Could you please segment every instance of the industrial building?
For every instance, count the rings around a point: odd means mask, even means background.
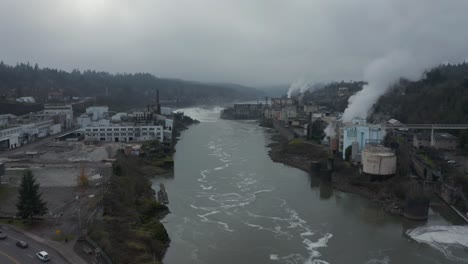
[[[381,125],[375,125],[367,124],[366,120],[355,119],[350,123],[343,126],[339,134],[340,136],[340,146],[343,157],[343,159],[346,159],[346,149],[352,146],[355,142],[355,150],[353,156],[354,161],[360,162],[360,154],[363,149],[369,144],[380,144],[383,139],[384,135],[384,130]]]
[[[432,147],[437,149],[450,150],[454,150],[457,148],[458,144],[458,138],[448,133],[434,133],[434,138],[433,136],[434,143],[433,141],[431,145],[431,134],[429,133],[418,133],[420,134],[415,134],[413,137],[413,146],[416,148],[428,147]]]
[[[57,134],[61,132],[61,125],[56,123],[55,123],[53,119],[52,119],[27,123],[22,123],[10,124],[4,128],[0,129],[0,150],[7,150],[15,148],[36,140],[48,136]]]
[[[261,119],[263,115],[264,107],[265,107],[263,104],[259,103],[260,104],[234,104],[234,106],[230,108],[227,108],[222,111],[221,116],[224,119]]]
[[[63,129],[65,130],[70,128],[73,127],[74,121],[73,110],[72,105],[45,105],[45,107],[43,111],[39,112],[39,113],[49,117],[60,116],[64,116],[64,118],[61,118],[61,124]]]
[[[126,113],[121,113],[111,116],[108,106],[95,106],[86,108],[86,113],[77,118],[77,124],[81,127],[80,131],[84,132],[85,141],[129,142],[139,142],[151,140],[157,140],[161,142],[172,140],[173,130],[173,120],[164,115],[161,115],[161,107],[159,103],[159,91],[157,94],[156,105],[148,106],[146,111],[139,111],[128,114]]]
[[[93,127],[89,127],[85,128],[85,141],[100,141],[123,142],[139,142],[151,140],[158,140],[163,143],[164,137],[164,131],[163,126],[155,125],[150,125],[136,126],[130,124],[126,125],[121,125]]]

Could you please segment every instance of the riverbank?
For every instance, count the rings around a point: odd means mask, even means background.
[[[119,263],[160,263],[170,243],[170,239],[161,219],[170,212],[168,207],[156,199],[156,193],[151,184],[151,179],[155,177],[164,177],[171,174],[174,166],[173,157],[177,140],[176,136],[174,136],[172,144],[163,144],[157,141],[146,142],[142,145],[140,156],[135,156],[121,151],[117,154],[116,159],[112,166],[112,175],[102,199],[102,203],[98,215],[89,228],[89,235],[109,256],[114,264]],[[186,129],[197,121],[179,114],[175,119],[174,135],[179,135],[181,131]]]
[[[302,170],[311,174],[311,177],[316,177],[311,170],[311,166],[312,162],[318,162],[325,165],[329,158],[333,158],[334,169],[332,175],[330,183],[334,189],[344,192],[357,194],[374,202],[384,209],[386,212],[397,215],[402,215],[404,200],[406,179],[397,176],[385,181],[371,181],[366,177],[360,174],[358,168],[352,166],[347,162],[338,157],[333,157],[328,149],[321,145],[312,142],[297,138],[290,141],[287,140],[277,132],[273,132],[270,137],[272,142],[268,145],[270,158],[275,162],[282,163]]]

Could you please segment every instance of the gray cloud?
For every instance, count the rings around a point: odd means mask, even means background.
[[[11,64],[28,61],[42,65],[70,70],[74,68],[104,70],[114,72],[149,72],[158,76],[182,78],[201,81],[232,82],[254,85],[288,83],[298,78],[324,81],[331,80],[364,79],[367,66],[377,59],[399,50],[413,54],[422,61],[416,65],[432,64],[443,61],[460,61],[467,58],[468,34],[465,28],[468,23],[468,1],[462,0],[441,1],[437,0],[242,0],[140,0],[136,1],[110,0],[2,0],[0,4],[0,59]]]

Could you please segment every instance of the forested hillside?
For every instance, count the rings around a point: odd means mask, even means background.
[[[374,106],[374,111],[371,117],[372,120],[387,120],[394,117],[404,123],[468,123],[468,63],[463,63],[456,65],[442,65],[425,72],[421,80],[415,81],[401,80],[395,85],[383,96],[378,101]]]
[[[361,90],[366,83],[361,81],[355,81],[346,82],[343,81],[339,82],[334,82],[324,85],[323,88],[318,89],[311,91],[306,91],[304,94],[304,101],[313,101],[319,105],[327,107],[330,110],[336,112],[343,112],[346,108],[348,104],[348,100],[350,96]],[[348,88],[345,90],[340,92],[340,88]]]
[[[251,100],[263,95],[253,88],[237,85],[209,84],[172,79],[159,78],[147,73],[125,74],[113,74],[88,70],[84,71],[75,70],[68,72],[56,69],[44,68],[27,64],[19,64],[15,66],[9,66],[0,61],[0,93],[2,100],[25,96],[33,96],[40,102],[46,102],[48,92],[63,88],[65,96],[92,97],[97,97],[111,105],[144,105],[155,99],[156,89],[160,90],[160,96],[163,101],[173,101],[182,106],[197,104],[213,104],[236,100]]]

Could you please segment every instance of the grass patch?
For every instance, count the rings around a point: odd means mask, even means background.
[[[304,139],[300,138],[297,138],[293,139],[287,144],[292,145],[296,145],[304,143]]]
[[[0,218],[0,223],[12,225],[21,229],[27,229],[32,226],[29,220],[17,219],[8,219],[2,218],[1,220]]]

